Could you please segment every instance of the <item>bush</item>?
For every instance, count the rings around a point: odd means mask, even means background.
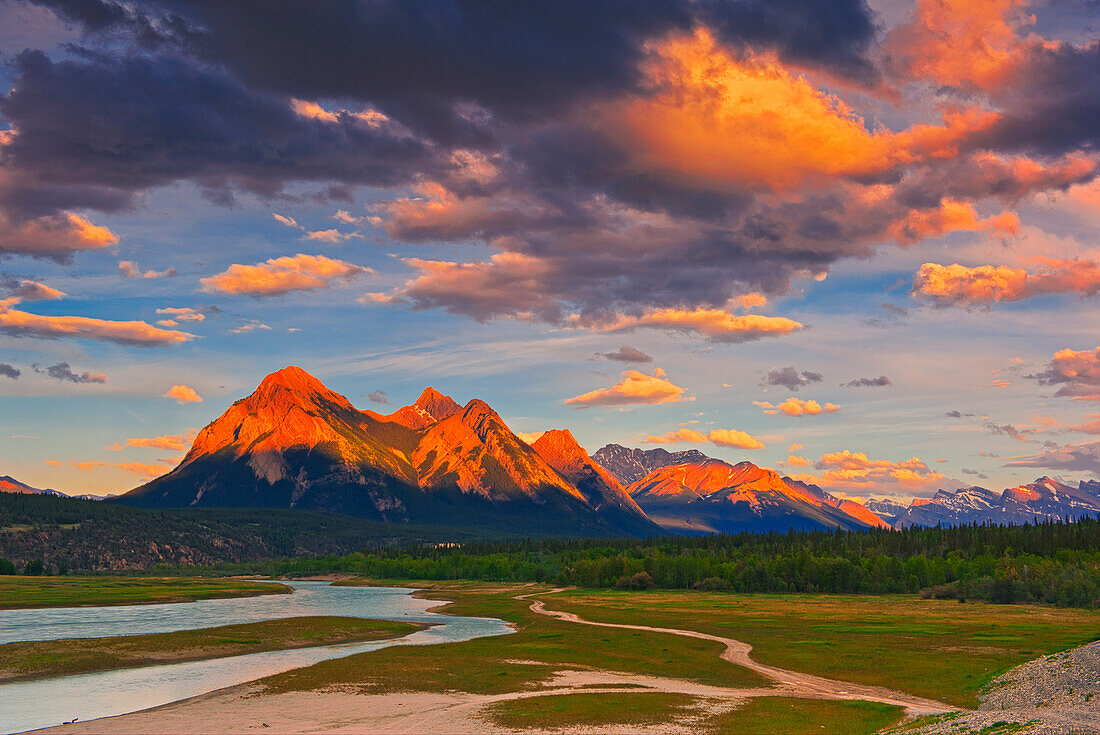
[[[623,576],[618,579],[616,586],[618,589],[641,590],[652,589],[655,585],[653,578],[646,572],[642,571],[637,573],[630,577]]]
[[[4,558],[0,558],[0,575],[16,575],[16,569],[14,564],[11,560]]]
[[[726,579],[719,577],[708,577],[694,584],[694,589],[705,591],[728,591],[732,588],[732,584]]]

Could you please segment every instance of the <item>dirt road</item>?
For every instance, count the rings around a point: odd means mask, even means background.
[[[883,688],[838,681],[783,669],[757,662],[750,657],[752,645],[734,639],[688,630],[590,621],[568,612],[547,609],[543,600],[533,600],[529,608],[534,612],[567,622],[601,627],[627,629],[669,634],[718,642],[726,647],[720,655],[722,659],[764,675],[778,683],[776,695],[825,699],[873,701],[903,707],[913,716],[936,714],[954,711],[958,708],[947,704]],[[542,593],[533,593],[519,596],[515,599],[525,599],[540,594],[550,594],[565,590],[561,588]]]

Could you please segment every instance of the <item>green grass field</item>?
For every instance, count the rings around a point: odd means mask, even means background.
[[[698,699],[687,695],[654,692],[632,694],[573,694],[519,699],[491,705],[482,715],[492,723],[512,729],[539,728],[537,729],[652,725],[684,720],[698,714]]]
[[[1037,657],[1100,638],[1100,612],[1041,607],[913,599],[907,596],[755,595],[671,591],[651,592],[590,592],[573,590],[544,597],[550,609],[567,610],[590,620],[691,629],[737,639],[753,644],[755,660],[781,667],[847,681],[888,687],[962,706],[975,706],[977,691],[993,677],[1014,666]]]
[[[353,618],[316,616],[293,618],[160,634],[0,644],[0,684],[11,681],[214,658],[267,651],[398,637],[414,632],[423,626],[410,623]]]
[[[825,733],[832,735],[869,735],[899,722],[905,713],[901,708],[878,703],[858,701],[837,701],[768,697],[748,700],[744,706],[730,712],[717,715],[706,722],[706,729],[713,733],[724,733],[740,735],[807,735]]]
[[[748,699],[735,708],[728,703],[714,702],[679,694],[653,693],[621,694],[581,694],[526,698],[498,703],[487,708],[481,715],[494,724],[513,729],[569,729],[676,724],[705,735],[869,735],[900,722],[904,715],[902,708],[877,703],[770,697]]]
[[[374,693],[389,691],[454,691],[494,694],[535,687],[550,676],[555,667],[591,668],[686,679],[726,687],[766,687],[769,681],[751,671],[720,660],[721,644],[664,634],[614,630],[566,624],[529,611],[529,602],[512,599],[516,593],[538,589],[458,583],[426,597],[453,600],[443,611],[459,615],[499,617],[514,623],[518,633],[426,648],[396,647],[325,662],[262,680],[269,692],[307,691],[329,687],[357,688]]]
[[[44,577],[0,576],[0,609],[83,606],[101,606],[195,601],[205,599],[289,593],[292,589],[284,585],[250,580],[173,577],[76,577],[72,576]]]

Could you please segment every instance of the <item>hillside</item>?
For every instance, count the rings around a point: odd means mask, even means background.
[[[73,571],[116,571],[149,569],[157,565],[186,566],[265,561],[284,557],[346,554],[359,550],[368,544],[447,543],[504,535],[498,531],[389,524],[325,512],[260,509],[176,509],[152,510],[70,498],[27,494],[0,493],[0,558],[9,559],[19,567],[31,559],[41,559],[54,570],[62,565]]]

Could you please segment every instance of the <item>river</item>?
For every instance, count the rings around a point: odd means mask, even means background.
[[[411,597],[413,590],[402,588],[332,586],[327,582],[288,582],[294,593],[180,603],[106,607],[48,608],[0,611],[0,643],[85,637],[102,637],[157,633],[311,615],[328,615],[430,623],[435,626],[397,639],[250,654],[209,660],[66,676],[0,686],[0,733],[14,733],[56,725],[75,719],[83,721],[146,709],[326,660],[396,645],[428,645],[510,633],[508,624],[498,619],[452,616],[426,612],[440,603]]]

